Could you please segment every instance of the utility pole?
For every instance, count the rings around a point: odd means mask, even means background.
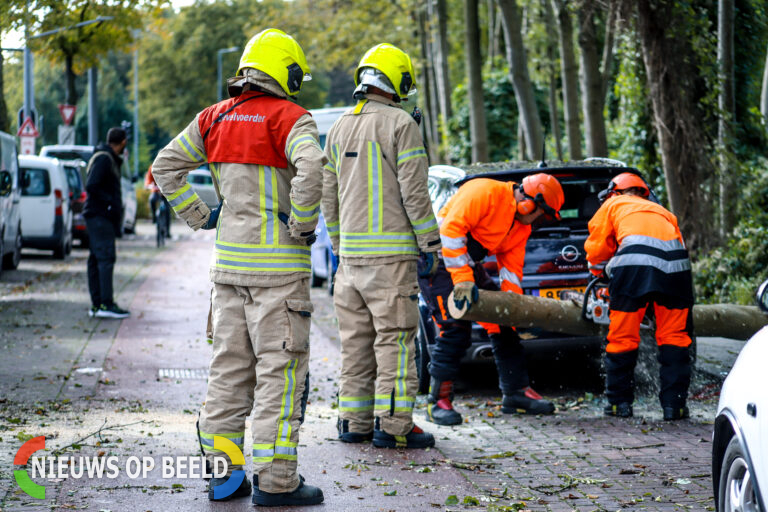
[[[94,67],[89,68],[87,73],[88,79],[88,144],[94,146],[98,143],[98,119],[97,82],[97,69]]]
[[[134,176],[139,176],[139,101],[138,58],[138,46],[134,49],[133,56],[133,89],[134,101],[133,130]]]
[[[240,47],[231,47],[217,50],[217,101],[219,102],[223,100],[223,95],[222,88],[223,90],[222,77],[223,72],[222,67],[222,55],[226,53],[230,53],[239,51]]]

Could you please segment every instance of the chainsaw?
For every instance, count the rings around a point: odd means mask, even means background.
[[[582,319],[598,324],[605,325],[610,325],[610,298],[607,289],[609,285],[608,279],[604,276],[600,276],[592,279],[586,287],[582,303]],[[646,315],[640,325],[640,329],[654,329],[654,322],[652,314],[653,309],[649,307],[646,311]],[[599,293],[600,290],[605,290],[605,293]]]

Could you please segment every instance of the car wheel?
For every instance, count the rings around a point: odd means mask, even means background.
[[[2,273],[4,265],[4,234],[1,230],[0,233],[0,275],[2,275]]]
[[[13,252],[4,256],[2,266],[8,269],[14,269],[18,268],[21,259],[22,239],[21,230],[20,226],[18,227]]]
[[[316,288],[321,287],[323,284],[324,280],[323,278],[318,276],[313,269],[312,272],[311,283],[311,287]]]
[[[61,260],[65,259],[66,255],[66,249],[67,243],[66,238],[62,238],[59,242],[58,246],[54,249],[53,254],[54,259],[58,259]]]
[[[760,512],[754,482],[754,478],[749,469],[744,451],[737,437],[734,436],[728,445],[723,457],[719,482],[718,507],[719,512]]]
[[[420,313],[415,340],[415,360],[419,384],[418,389],[419,393],[424,394],[428,392],[430,379],[429,368],[430,357],[428,349],[427,329],[424,323],[423,317]]]

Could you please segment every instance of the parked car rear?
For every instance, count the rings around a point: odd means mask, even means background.
[[[137,198],[134,183],[138,181],[139,176],[133,176],[130,172],[126,163],[127,159],[124,157],[121,172],[121,188],[123,212],[123,230],[128,233],[133,233],[135,230],[137,207]],[[48,145],[41,148],[39,155],[53,157],[62,160],[73,160],[78,159],[83,161],[87,165],[91,157],[94,153],[94,146],[86,145]],[[83,183],[87,182],[87,177],[84,177]]]
[[[217,207],[219,202],[213,183],[213,179],[210,170],[205,166],[188,173],[187,181],[198,196],[205,202],[208,207],[212,209]]]
[[[72,211],[70,207],[67,174],[61,161],[54,158],[26,155],[20,155],[19,160],[22,177],[21,215],[22,241],[24,247],[47,250],[52,250],[56,259],[64,259],[72,250]]]
[[[82,213],[87,195],[84,184],[85,167],[85,163],[80,160],[62,161],[66,173],[70,190],[70,203],[73,213],[72,235],[74,239],[78,239],[81,243],[81,247],[87,248],[89,244],[88,234],[85,219]]]
[[[18,267],[21,257],[22,239],[21,222],[20,218],[21,176],[19,168],[17,150],[15,139],[12,135],[0,131],[0,273],[4,269],[14,269]]]
[[[588,222],[600,206],[597,193],[606,188],[613,176],[625,172],[639,173],[636,169],[628,168],[621,162],[605,159],[590,159],[586,161],[545,165],[540,167],[530,163],[502,163],[460,168],[452,166],[438,165],[430,167],[428,184],[435,214],[439,211],[462,184],[472,179],[485,178],[520,183],[525,176],[541,172],[552,174],[561,182],[565,195],[565,202],[561,210],[561,221],[549,220],[543,217],[536,221],[526,246],[522,285],[524,294],[564,300],[580,298],[591,277],[585,256],[584,243],[588,235]],[[569,350],[595,350],[601,346],[602,338],[574,336],[550,332],[543,328],[517,330],[525,346],[546,351],[549,357],[558,358]],[[428,366],[430,347],[435,343],[436,329],[425,302],[420,299],[421,321],[417,339],[417,362],[422,390],[428,385]],[[490,341],[484,329],[474,323],[472,334],[472,347],[468,350],[465,362],[479,362],[493,359]],[[482,262],[492,279],[499,280],[495,257],[490,256]]]

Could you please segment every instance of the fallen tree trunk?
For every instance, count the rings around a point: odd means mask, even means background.
[[[478,302],[469,309],[458,310],[451,299],[448,300],[449,311],[452,317],[457,319],[488,322],[525,328],[537,327],[552,332],[586,336],[605,336],[608,327],[581,318],[581,302],[573,300],[559,300],[512,293],[480,290]],[[725,304],[695,305],[693,312],[695,335],[700,336],[714,336],[746,340],[768,323],[768,315],[763,314],[757,307]]]

